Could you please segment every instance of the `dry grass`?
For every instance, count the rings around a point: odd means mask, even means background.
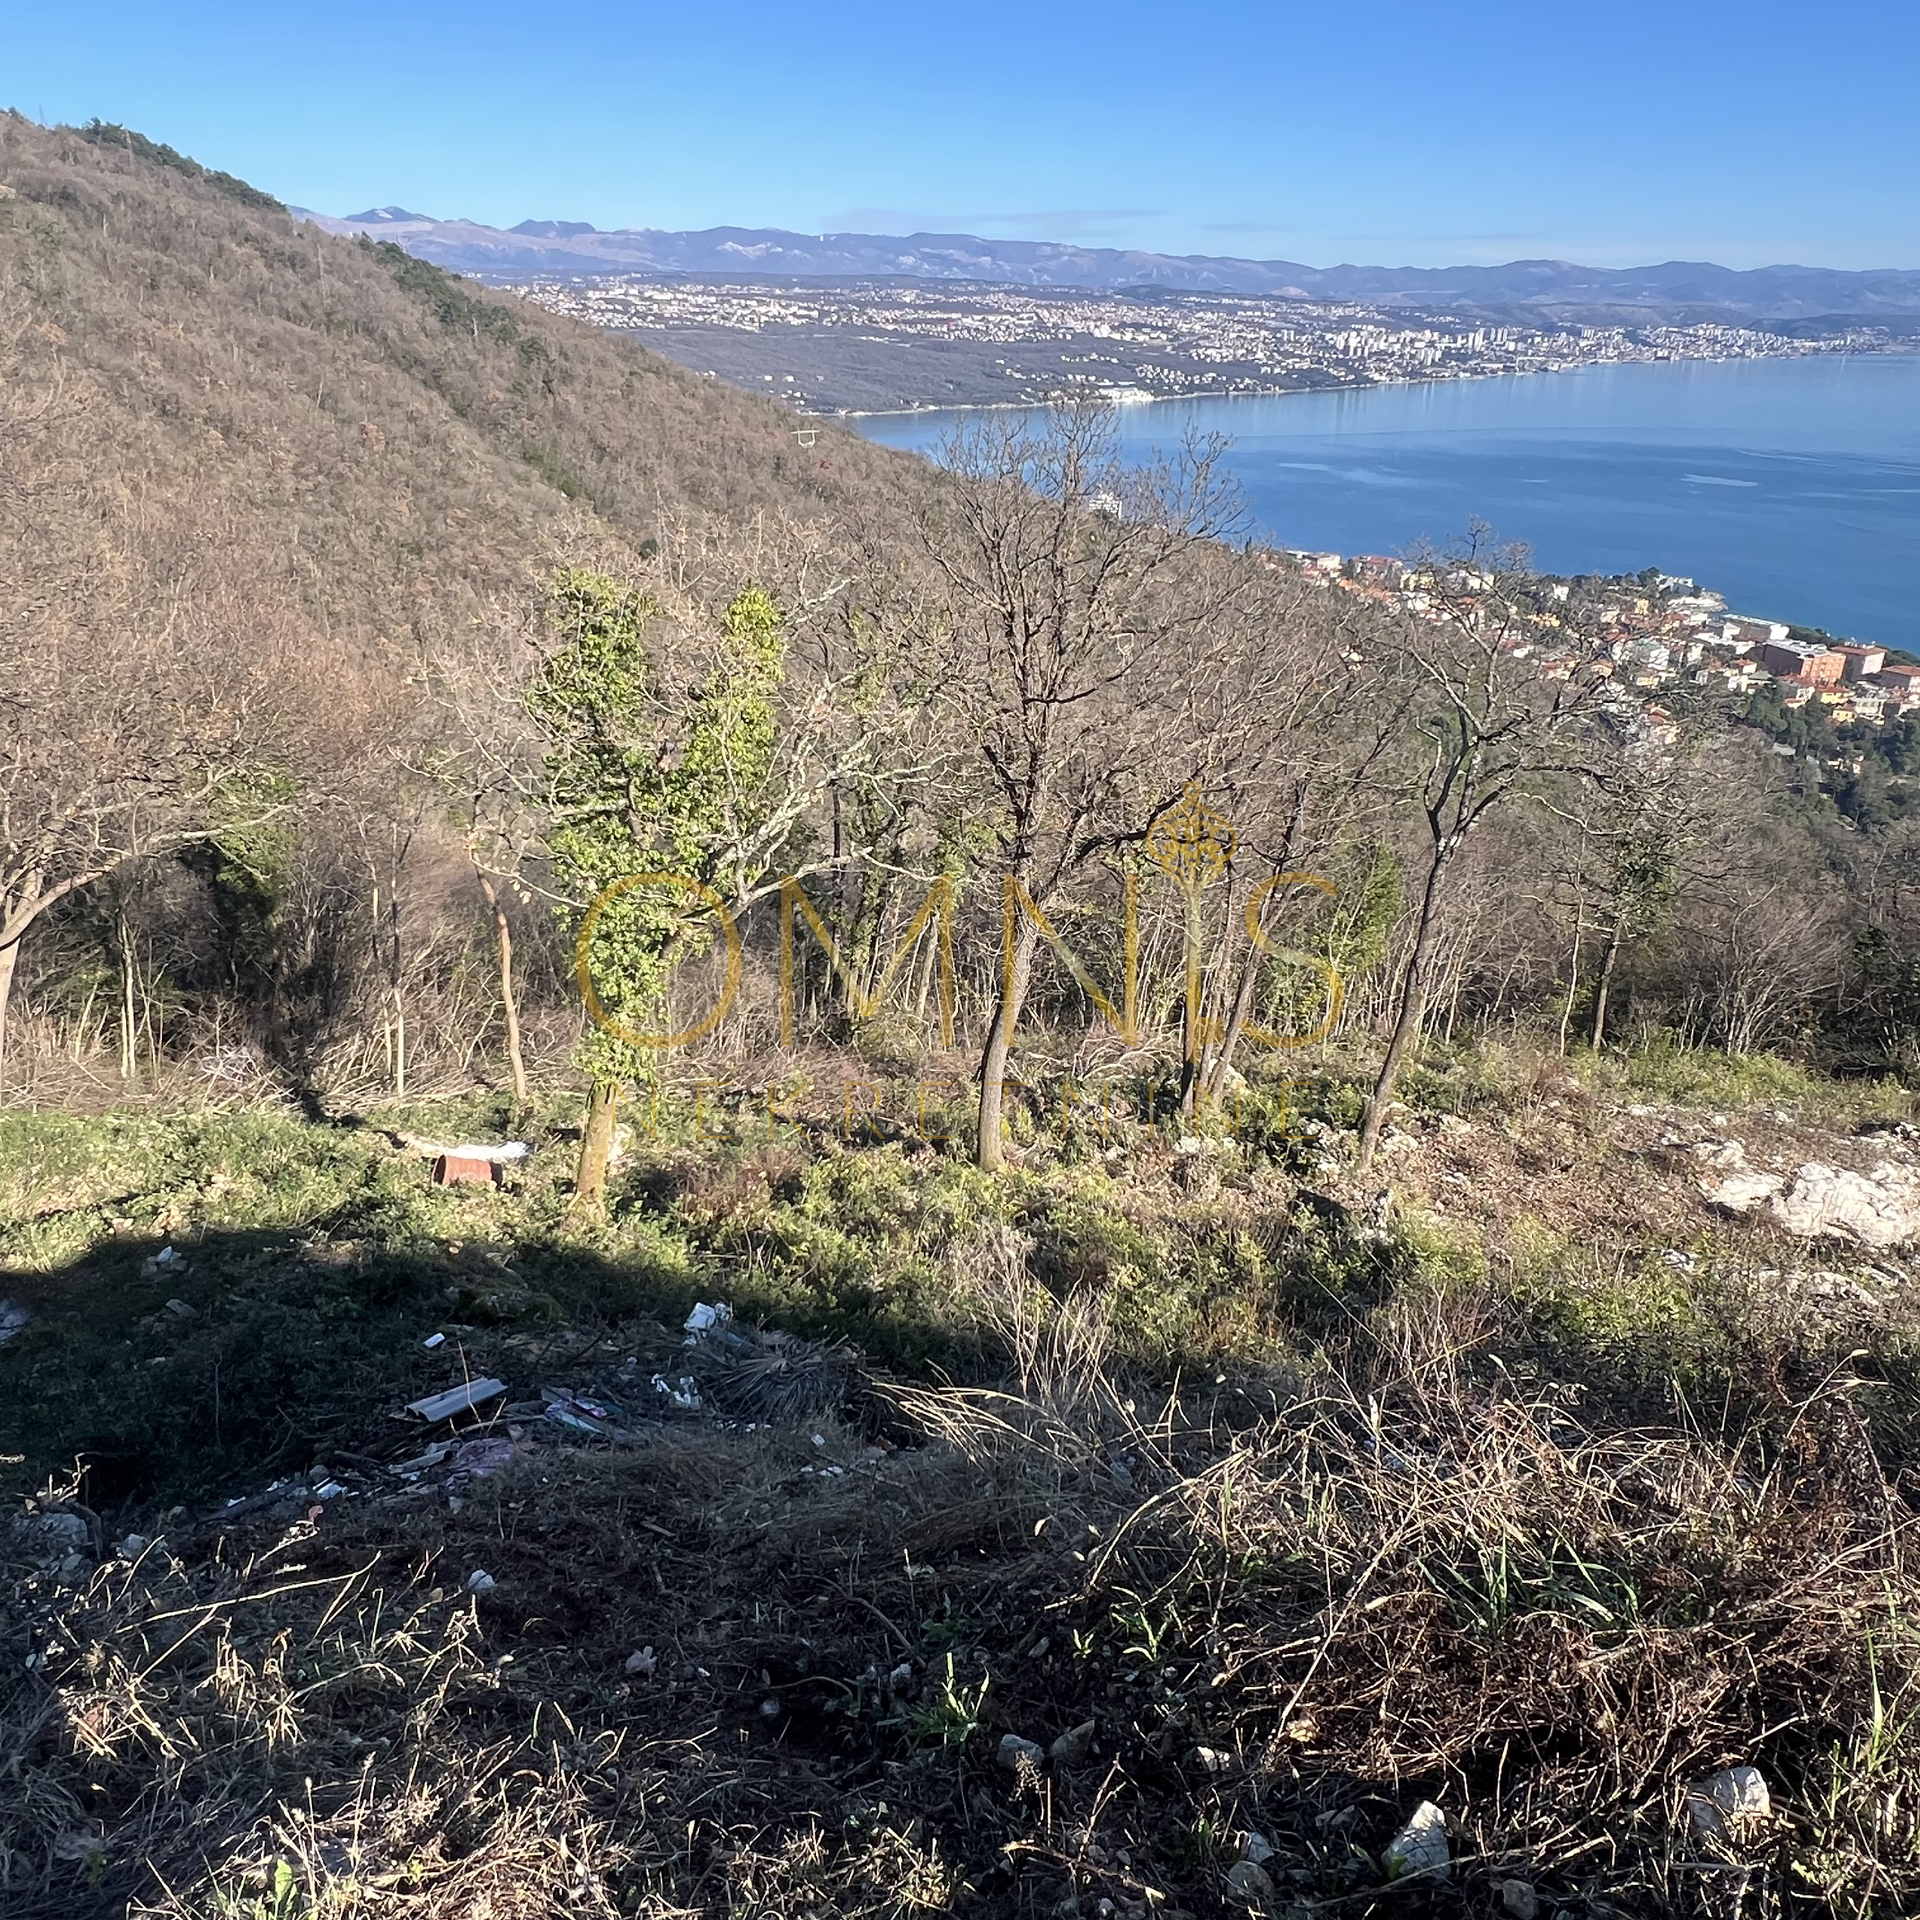
[[[50,1572],[13,1548],[13,1602],[0,1628],[0,1908],[9,1917],[731,1915],[1217,1915],[1245,1832],[1272,1845],[1255,1902],[1276,1915],[1490,1913],[1513,1880],[1548,1914],[1900,1916],[1920,1907],[1920,1654],[1910,1486],[1882,1469],[1844,1376],[1764,1416],[1710,1419],[1682,1403],[1629,1425],[1565,1388],[1518,1385],[1497,1360],[1501,1319],[1486,1294],[1408,1277],[1321,1373],[1154,1391],[1115,1376],[1098,1289],[1055,1300],[1034,1284],[1028,1241],[1000,1226],[956,1246],[949,1267],[1007,1364],[997,1387],[885,1386],[891,1443],[829,1413],[792,1425],[691,1420],[637,1450],[534,1449],[451,1508],[431,1485],[177,1530],[171,1547]],[[1757,1764],[1772,1786],[1774,1817],[1718,1846],[1689,1830],[1686,1787],[1729,1762]],[[1390,1882],[1384,1845],[1422,1797],[1445,1809],[1455,1858],[1446,1881]],[[1086,1726],[1084,1755],[1009,1771],[995,1758],[1003,1733],[1046,1743]]]

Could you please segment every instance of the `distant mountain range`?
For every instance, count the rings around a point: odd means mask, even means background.
[[[1920,314],[1920,270],[1845,271],[1791,266],[1738,270],[1692,261],[1610,270],[1549,259],[1446,268],[1312,267],[1297,262],[1158,253],[944,234],[808,236],[775,229],[714,228],[693,233],[631,228],[602,233],[583,221],[529,220],[507,230],[385,207],[342,218],[294,209],[329,232],[389,238],[420,257],[467,275],[493,280],[627,272],[828,279],[918,278],[1082,289],[1149,288],[1177,291],[1258,294],[1372,304],[1570,312],[1587,308],[1789,320],[1845,315],[1867,319]]]

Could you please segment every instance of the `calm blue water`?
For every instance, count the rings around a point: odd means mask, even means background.
[[[1323,394],[1136,405],[1119,410],[1122,441],[1131,454],[1176,445],[1189,426],[1232,439],[1228,461],[1245,489],[1254,528],[1282,545],[1348,553],[1398,553],[1424,538],[1442,544],[1477,517],[1532,547],[1537,566],[1554,573],[1635,571],[1652,564],[1726,593],[1733,609],[1920,650],[1920,355],[1648,364]],[[953,427],[955,414],[869,416],[856,424],[876,442],[931,452]]]

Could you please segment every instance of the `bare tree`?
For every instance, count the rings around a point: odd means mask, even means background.
[[[1365,839],[1386,798],[1375,776],[1392,740],[1395,706],[1367,649],[1356,603],[1330,584],[1272,573],[1237,648],[1234,666],[1216,688],[1204,737],[1219,746],[1216,777],[1236,829],[1237,848],[1214,998],[1217,1009],[1186,1072],[1188,1096],[1221,1101],[1232,1076],[1234,1056],[1250,1026],[1275,931],[1306,902],[1320,903],[1325,873],[1341,848]],[[1237,965],[1224,964],[1239,940],[1243,920],[1248,934]]]
[[[1119,460],[1110,409],[1076,400],[1037,416],[987,416],[966,429],[944,450],[945,477],[919,515],[924,546],[945,587],[952,623],[943,694],[989,769],[1000,878],[1044,913],[1075,875],[1145,826],[1180,791],[1185,769],[1167,766],[1166,736],[1182,719],[1212,624],[1244,585],[1244,575],[1198,549],[1234,524],[1239,502],[1218,471],[1219,447],[1201,444],[1152,469],[1129,469]],[[1005,1074],[1015,1031],[1032,979],[1040,932],[1032,915],[1022,912],[1004,964],[980,1067],[978,1158],[984,1168],[1000,1168]]]
[[[1451,882],[1468,839],[1493,812],[1553,779],[1587,772],[1583,736],[1602,707],[1611,666],[1592,644],[1561,628],[1536,625],[1535,587],[1523,550],[1493,548],[1486,529],[1476,526],[1460,550],[1424,562],[1431,614],[1408,622],[1398,633],[1393,664],[1405,690],[1412,724],[1406,785],[1425,829],[1425,858],[1386,1051],[1363,1112],[1358,1145],[1359,1171],[1369,1172],[1402,1067],[1420,1033],[1433,991],[1435,953]]]

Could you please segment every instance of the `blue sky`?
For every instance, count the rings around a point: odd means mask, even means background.
[[[1920,8],[1866,0],[1840,11],[1762,0],[1597,0],[1589,5],[1213,0],[1185,8],[992,0],[939,8],[868,0],[827,8],[746,0],[667,6],[574,0],[285,6],[12,0],[0,19],[0,101],[41,119],[122,121],[302,205],[337,214],[385,203],[505,225],[530,216],[673,228],[739,223],[814,231],[940,229],[1329,263],[1433,264],[1553,255],[1608,265],[1703,257],[1734,265],[1920,266],[1920,120],[1911,104]]]

